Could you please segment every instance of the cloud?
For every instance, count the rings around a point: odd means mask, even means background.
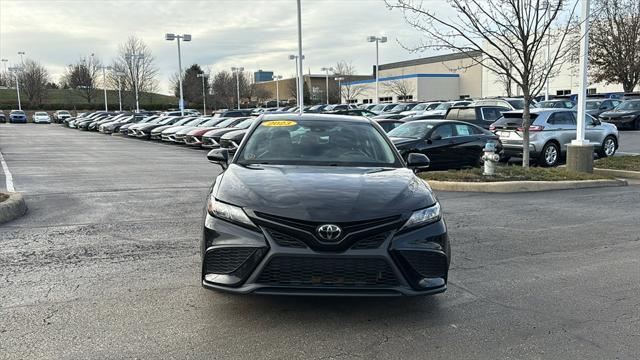
[[[169,92],[169,77],[178,70],[176,43],[163,40],[166,32],[191,33],[194,41],[182,44],[183,68],[195,62],[214,71],[226,70],[233,66],[242,66],[249,71],[270,70],[288,77],[295,73],[294,63],[287,56],[297,52],[297,33],[296,2],[292,0],[211,0],[207,1],[127,0],[100,1],[96,0],[1,0],[0,5],[0,55],[12,62],[18,61],[17,51],[25,51],[27,56],[44,63],[57,81],[67,64],[81,56],[93,53],[104,62],[109,62],[115,56],[119,44],[132,34],[144,40],[154,53],[160,73],[161,91]],[[396,38],[408,43],[418,40],[420,35],[408,27],[398,12],[389,11],[382,0],[302,0],[304,72],[319,73],[321,67],[330,66],[341,60],[351,61],[359,72],[369,74],[375,61],[374,45],[366,42],[366,36],[385,33],[390,41],[380,47],[380,63],[404,60],[419,57],[425,54],[410,54],[397,43]],[[447,8],[443,0],[439,6]]]

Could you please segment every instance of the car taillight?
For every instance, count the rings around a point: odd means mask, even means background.
[[[492,131],[496,130],[496,127],[494,125],[490,125],[489,128],[490,131]]]
[[[530,133],[531,132],[541,131],[544,130],[544,126],[530,126],[529,129]],[[517,130],[520,131],[524,131],[524,128],[522,127],[518,127]]]

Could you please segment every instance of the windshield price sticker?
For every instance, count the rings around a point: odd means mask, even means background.
[[[296,121],[291,121],[283,120],[281,121],[267,121],[262,123],[263,126],[278,127],[285,127],[298,125]]]

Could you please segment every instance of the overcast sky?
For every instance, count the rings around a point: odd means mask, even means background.
[[[144,40],[154,53],[160,73],[161,92],[168,93],[168,77],[177,70],[177,43],[163,40],[166,32],[193,34],[193,41],[182,46],[183,68],[195,62],[216,71],[239,65],[252,72],[257,69],[272,70],[286,77],[294,74],[295,68],[288,55],[297,52],[296,0],[152,0],[45,0],[0,0],[0,56],[12,62],[19,61],[17,51],[25,51],[27,57],[35,59],[47,66],[54,80],[58,80],[66,65],[83,55],[93,53],[104,62],[110,62],[119,44],[130,35],[135,35]],[[383,0],[302,0],[304,66],[305,72],[320,73],[321,67],[330,66],[343,59],[352,62],[360,73],[370,73],[375,59],[374,45],[366,42],[366,35],[386,34],[390,41],[381,46],[380,61],[384,63],[419,57],[427,55],[409,53],[398,44],[397,40],[410,44],[418,40],[418,34],[407,25],[398,11],[388,11]],[[447,7],[445,1],[434,1],[438,6]]]

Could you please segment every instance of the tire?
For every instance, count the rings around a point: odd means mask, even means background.
[[[613,136],[609,135],[604,139],[601,147],[597,152],[598,156],[602,158],[607,157],[613,156],[614,155],[616,151],[618,146],[616,138]]]
[[[539,164],[544,167],[553,167],[557,166],[560,160],[560,151],[559,146],[553,142],[549,142],[544,145],[538,159]]]

